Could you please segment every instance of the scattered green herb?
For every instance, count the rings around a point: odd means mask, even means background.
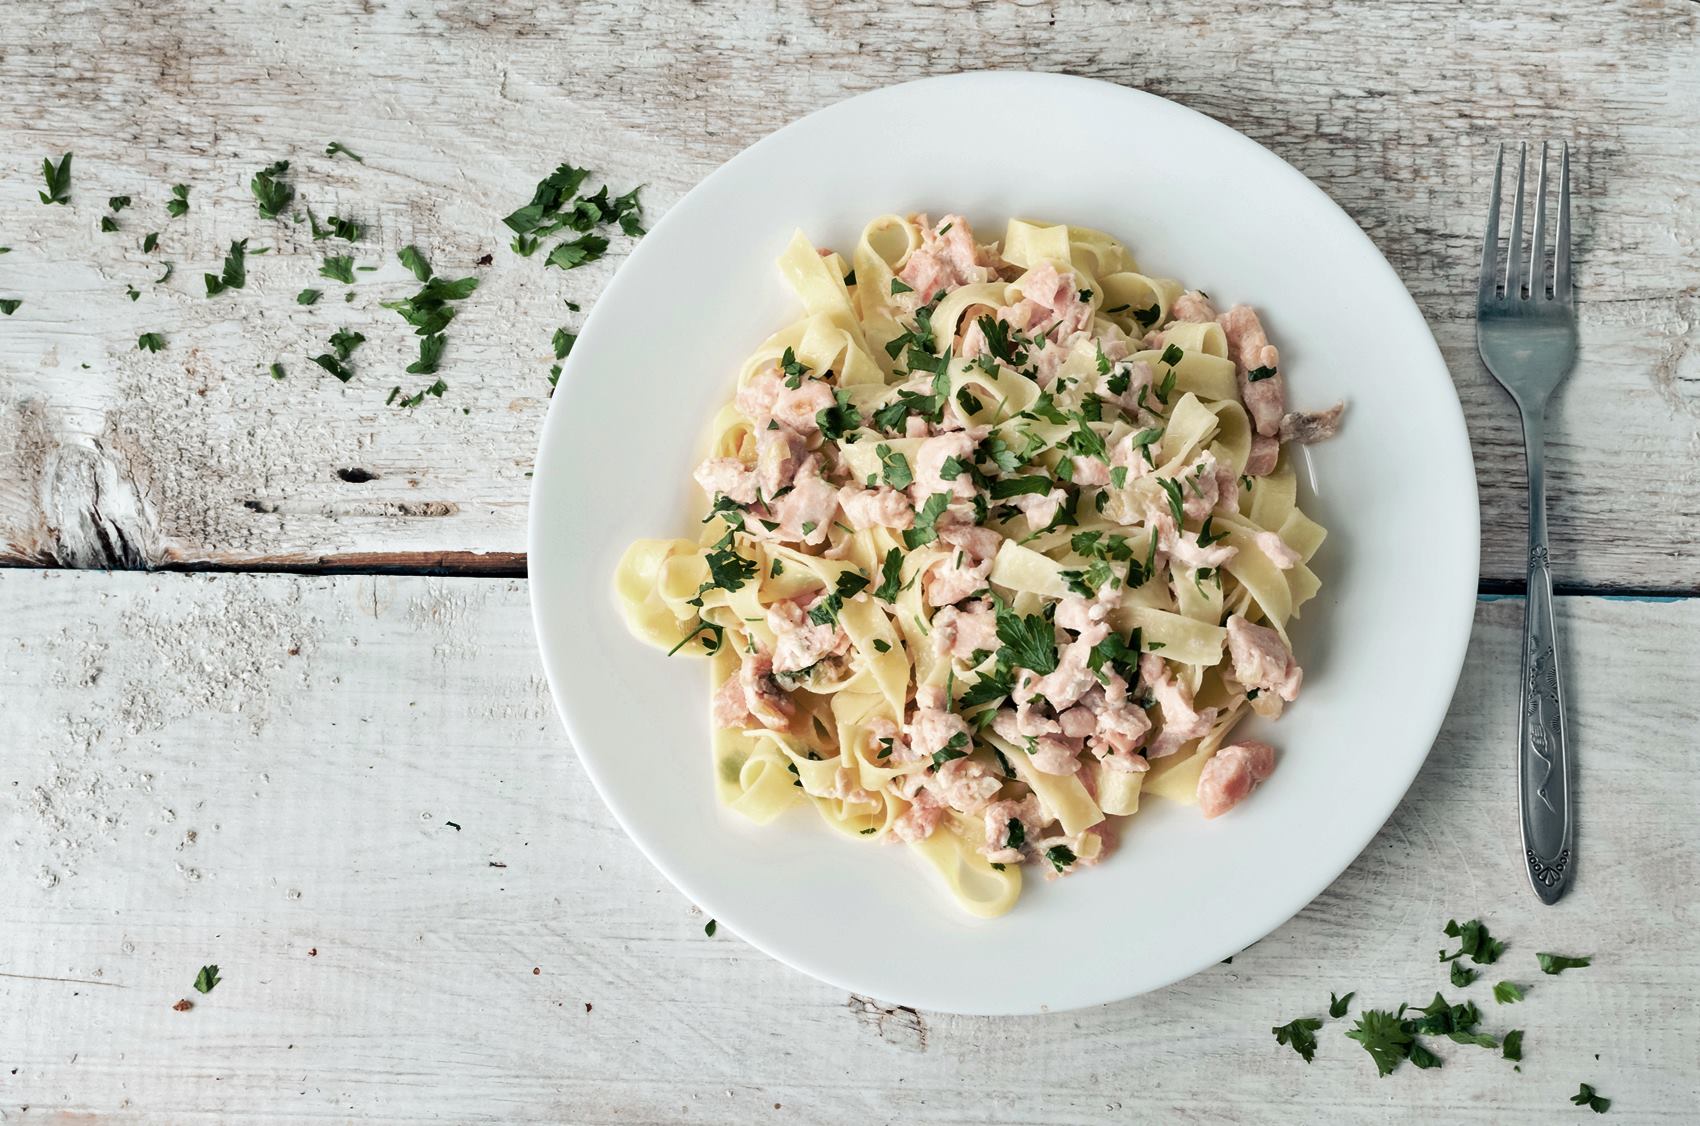
[[[56,167],[51,158],[43,158],[43,175],[47,190],[38,193],[43,204],[54,204],[65,205],[69,203],[72,161],[72,153],[66,152]]]
[[[340,142],[333,141],[325,148],[325,155],[333,157],[342,154],[358,162],[364,162],[362,157],[355,153]]]
[[[1317,1046],[1315,1034],[1322,1026],[1322,1020],[1315,1018],[1300,1018],[1283,1025],[1271,1027],[1271,1031],[1279,1045],[1291,1046],[1307,1064],[1313,1061]]]
[[[141,335],[138,339],[137,348],[155,354],[165,347],[165,341],[161,334],[150,332]]]
[[[351,285],[354,281],[354,259],[350,256],[327,256],[319,271],[319,275]]]
[[[1610,1099],[1598,1095],[1595,1089],[1587,1083],[1580,1083],[1578,1094],[1571,1096],[1570,1101],[1577,1106],[1586,1106],[1596,1113],[1603,1114],[1609,1110],[1611,1103]]]
[[[206,994],[222,981],[219,972],[219,967],[215,964],[202,966],[196,977],[193,986],[199,993]]]
[[[1588,967],[1591,963],[1591,956],[1573,957],[1540,952],[1536,956],[1542,972],[1549,975],[1556,975],[1568,969]]]
[[[241,289],[245,287],[245,262],[248,240],[243,239],[232,242],[224,260],[222,274],[218,275],[207,273],[203,275],[207,296],[211,297],[230,289]]]
[[[172,197],[166,204],[167,214],[173,218],[181,217],[189,211],[188,197],[190,189],[187,185],[175,185],[172,189]]]
[[[283,179],[289,168],[289,161],[278,161],[256,173],[250,184],[260,215],[266,219],[276,219],[280,213],[287,209],[295,194],[294,188]]]

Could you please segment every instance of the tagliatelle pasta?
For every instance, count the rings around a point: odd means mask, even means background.
[[[638,540],[620,562],[614,585],[633,634],[670,652],[707,656],[713,682],[713,782],[723,802],[757,823],[810,803],[828,825],[853,837],[906,843],[928,862],[967,911],[997,916],[1017,901],[1024,861],[1056,876],[1099,862],[1114,844],[1107,818],[1136,815],[1146,794],[1197,804],[1212,818],[1240,801],[1274,769],[1274,748],[1229,737],[1248,710],[1275,718],[1303,680],[1285,630],[1320,584],[1308,565],[1326,533],[1296,507],[1296,479],[1282,441],[1331,434],[1341,411],[1289,414],[1278,354],[1248,306],[1218,313],[1204,294],[1142,272],[1125,246],[1098,230],[1011,220],[1000,243],[980,243],[964,218],[884,215],[867,224],[848,261],[796,235],[778,262],[805,315],[764,342],[738,373],[736,398],[713,418],[710,454],[695,473],[711,504],[699,539]]]

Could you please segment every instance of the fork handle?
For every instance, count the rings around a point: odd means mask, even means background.
[[[1553,904],[1568,891],[1575,865],[1569,759],[1547,540],[1544,482],[1544,404],[1522,407],[1529,485],[1529,548],[1519,711],[1518,781],[1522,839],[1526,868],[1535,893],[1544,903]]]

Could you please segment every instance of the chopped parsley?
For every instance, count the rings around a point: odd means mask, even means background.
[[[245,262],[248,239],[232,241],[224,260],[221,275],[207,273],[203,275],[207,296],[211,297],[230,289],[241,289],[245,287]]]
[[[364,335],[356,331],[340,329],[330,337],[330,343],[338,359],[345,360],[349,358],[353,350],[366,341]]]
[[[873,593],[876,598],[893,603],[901,590],[901,577],[902,555],[901,549],[893,546],[887,553],[882,564],[882,580]]]
[[[156,353],[165,347],[165,340],[159,333],[150,332],[141,335],[138,339],[137,348],[151,353]]]
[[[354,284],[354,260],[352,256],[326,256],[318,275],[339,281],[345,284]]]
[[[150,253],[154,251],[158,244],[158,232],[148,232],[144,237],[141,244],[141,248],[144,253]]]
[[[7,298],[5,299],[0,299],[0,313],[10,317],[22,305],[22,300],[15,298]]]
[[[47,205],[55,204],[64,205],[69,204],[72,161],[72,153],[66,152],[56,167],[51,158],[43,158],[43,175],[47,190],[38,193],[42,204]]]
[[[1157,302],[1144,309],[1133,309],[1133,317],[1141,328],[1148,329],[1157,323],[1161,317],[1161,306]]]
[[[1467,968],[1460,960],[1451,962],[1450,975],[1450,981],[1453,986],[1461,988],[1466,987],[1471,984],[1477,975],[1477,971]],[[1248,692],[1248,699],[1252,698]]]
[[[1071,865],[1076,862],[1077,856],[1065,845],[1056,845],[1046,850],[1044,855],[1058,873],[1062,873]]]
[[[989,353],[999,360],[1013,367],[1019,367],[1027,362],[1027,354],[1021,334],[1012,330],[1008,323],[989,314],[980,316],[976,321],[986,341]]]
[[[439,276],[430,278],[413,296],[399,301],[381,303],[384,307],[395,311],[422,336],[441,333],[454,318],[455,311],[448,302],[463,300],[478,288],[478,278],[467,277],[452,281]]]
[[[1605,1113],[1609,1110],[1611,1103],[1610,1099],[1598,1095],[1594,1087],[1586,1083],[1581,1083],[1577,1094],[1570,1097],[1570,1101],[1577,1106],[1586,1106],[1596,1113],[1601,1114]]]
[[[1275,376],[1277,372],[1275,368],[1267,366],[1260,366],[1247,372],[1246,378],[1248,383],[1255,383]]]
[[[281,363],[274,362],[270,365],[269,372],[272,378],[277,381],[283,380],[286,376],[285,370]]]
[[[1017,849],[1024,847],[1026,839],[1025,826],[1019,818],[1008,818],[1006,826],[1006,848]]]
[[[565,270],[572,269],[601,258],[609,245],[607,238],[593,234],[585,234],[576,239],[564,241],[556,245],[546,258],[546,264]]]
[[[890,291],[892,295],[913,292],[913,287],[907,284],[894,276],[891,282]]]
[[[99,228],[103,233],[111,233],[116,232],[120,229],[116,221],[111,215],[101,217]]]
[[[1359,1042],[1370,1055],[1377,1068],[1378,1077],[1386,1077],[1410,1054],[1413,1037],[1399,1017],[1385,1010],[1368,1010],[1361,1013],[1353,1029],[1347,1031],[1346,1036]]]
[[[566,224],[558,216],[563,204],[574,196],[588,174],[588,170],[563,162],[553,172],[538,183],[530,203],[505,216],[504,223],[517,234],[542,236],[560,229]]]
[[[425,335],[419,339],[419,359],[406,367],[406,372],[412,374],[436,374],[445,345],[445,337],[439,333]]]
[[[294,188],[283,179],[289,168],[289,161],[278,161],[256,173],[251,182],[250,186],[262,218],[275,219],[288,208],[295,195]]]
[[[913,472],[904,453],[893,451],[889,445],[882,443],[875,446],[875,451],[879,458],[885,484],[895,489],[904,489],[913,483]]]
[[[1021,616],[1008,609],[1000,600],[996,605],[996,633],[1003,646],[999,653],[1000,664],[1007,668],[1022,668],[1044,676],[1056,669],[1057,663],[1055,628],[1051,620],[1043,614]]]
[[[1509,1004],[1522,1001],[1525,996],[1525,988],[1509,981],[1501,981],[1493,986],[1493,994],[1496,1004]]]
[[[223,980],[219,973],[219,968],[215,963],[202,966],[195,979],[193,985],[196,991],[203,994],[207,994]]]
[[[711,919],[704,925],[704,932],[707,937],[712,937],[716,934],[717,926],[717,920]]]
[[[850,393],[841,387],[833,391],[834,404],[816,412],[816,422],[824,438],[830,441],[838,441],[848,432],[860,426],[862,421],[858,408],[850,402]]]
[[[569,332],[563,327],[556,329],[553,335],[552,342],[555,358],[559,360],[565,359],[570,353],[577,339],[577,335]]]
[[[1021,495],[1044,495],[1049,493],[1053,487],[1051,479],[1043,476],[1032,475],[1023,477],[1003,478],[992,481],[988,490],[993,500],[1006,499]]]
[[[966,733],[958,732],[953,734],[942,749],[934,752],[931,758],[934,770],[949,761],[965,757],[970,743],[970,738]]]
[[[949,506],[950,496],[945,493],[935,493],[929,496],[916,516],[913,526],[903,532],[904,545],[911,550],[937,540],[936,522]]]
[[[980,706],[998,701],[1009,695],[1013,687],[1013,683],[1009,677],[1000,673],[989,673],[968,688],[957,701],[958,712],[965,714]],[[987,710],[984,716],[989,717],[995,712],[996,708]]]
[[[141,295],[139,290],[133,285],[126,285],[126,294],[130,300],[134,301],[138,300]]]
[[[1439,960],[1443,962],[1452,961],[1466,955],[1476,964],[1493,964],[1505,949],[1505,944],[1492,938],[1486,927],[1478,920],[1473,919],[1461,925],[1454,920],[1449,920],[1444,930],[1446,936],[1460,939],[1460,949],[1450,954],[1441,950]]]
[[[1088,670],[1099,676],[1101,682],[1108,683],[1108,677],[1101,671],[1107,663],[1130,684],[1135,681],[1141,648],[1140,631],[1136,629],[1132,634],[1131,643],[1123,642],[1119,634],[1111,633],[1093,647],[1088,654]]]
[[[1182,524],[1184,517],[1182,492],[1178,483],[1171,479],[1159,477],[1156,482],[1163,490],[1167,497],[1170,510],[1178,530]]]
[[[1522,1047],[1523,1031],[1514,1029],[1507,1032],[1503,1038],[1502,1051],[1502,1057],[1509,1060],[1518,1061],[1522,1060]]]
[[[724,642],[724,627],[707,622],[699,618],[697,625],[666,654],[671,656],[691,641],[700,637],[699,643],[705,652],[711,654],[718,652]],[[391,394],[392,400],[399,391],[399,388],[394,388]]]
[[[297,305],[309,306],[318,301],[322,294],[322,291],[312,288],[306,288],[299,292],[296,298]]]
[[[171,199],[167,200],[166,209],[169,216],[173,218],[181,217],[189,211],[188,197],[190,189],[188,185],[174,185],[171,191]]]
[[[324,150],[326,155],[333,157],[339,154],[345,155],[355,161],[363,163],[363,158],[349,149],[342,142],[332,141]]]
[[[889,652],[892,647],[890,643],[876,637],[872,642],[874,649],[881,654]]]
[[[1331,991],[1328,1013],[1331,1019],[1340,1019],[1347,1015],[1350,1003],[1355,995],[1355,991],[1346,993],[1343,997],[1338,997]]]
[[[399,261],[410,270],[419,281],[424,282],[429,281],[432,274],[431,267],[422,252],[415,245],[408,245],[400,249],[397,253]]]
[[[337,357],[327,353],[312,357],[312,362],[321,367],[341,381],[347,384],[353,377],[354,373]]]
[[[855,571],[844,571],[837,576],[834,590],[818,601],[808,614],[809,620],[816,625],[837,625],[839,614],[845,601],[860,593],[869,585],[869,579]]]
[[[1575,957],[1539,952],[1536,956],[1542,972],[1549,975],[1556,975],[1568,969],[1589,967],[1591,963],[1591,956],[1585,956]]]
[[[1317,1046],[1315,1034],[1322,1026],[1322,1021],[1317,1018],[1300,1018],[1279,1026],[1272,1026],[1271,1031],[1279,1045],[1290,1046],[1307,1064],[1313,1061]]]

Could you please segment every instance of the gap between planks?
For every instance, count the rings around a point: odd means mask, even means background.
[[[151,570],[161,572],[198,573],[332,575],[372,575],[508,579],[528,577],[527,556],[521,552],[417,551],[409,552],[358,552],[317,555],[296,554],[228,559],[174,560],[151,568],[106,568],[110,570]],[[1700,583],[1666,587],[1612,583],[1594,584],[1556,583],[1554,593],[1560,597],[1610,597],[1640,599],[1680,599],[1700,597]],[[1527,588],[1525,583],[1499,579],[1482,579],[1478,585],[1478,595],[1493,597],[1522,596]],[[38,561],[0,555],[0,569],[70,570],[43,565]]]

